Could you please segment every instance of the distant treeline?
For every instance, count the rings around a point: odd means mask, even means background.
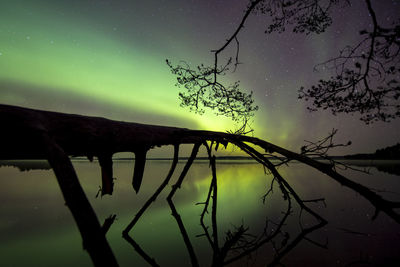
[[[47,160],[0,160],[0,167],[5,166],[10,166],[18,168],[21,171],[40,170],[49,170],[52,168],[51,167]]]
[[[348,155],[344,156],[344,158],[349,159],[378,159],[389,160],[400,159],[400,142],[395,145],[376,150],[375,153],[369,154],[358,154]]]

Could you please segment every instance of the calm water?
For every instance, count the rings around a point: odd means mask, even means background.
[[[324,227],[306,236],[311,240],[327,245],[328,249],[323,249],[304,239],[282,261],[289,266],[367,266],[361,262],[368,262],[372,265],[393,265],[400,260],[400,226],[382,213],[375,221],[371,221],[374,211],[373,207],[357,194],[308,167],[295,163],[288,167],[280,168],[281,173],[303,199],[325,198],[327,207],[321,204],[309,204],[330,222]],[[74,221],[64,202],[52,171],[42,170],[20,171],[17,167],[3,166],[0,170],[0,250],[1,266],[92,266],[88,254],[82,250],[81,239]],[[113,196],[95,197],[101,183],[99,165],[95,162],[75,161],[74,165],[87,195],[96,211],[101,222],[111,214],[117,214],[117,220],[106,235],[121,266],[149,266],[121,236],[121,232],[164,178],[170,166],[170,161],[149,161],[146,166],[144,181],[139,194],[135,194],[131,185],[133,163],[126,161],[114,161],[115,190]],[[277,221],[285,205],[278,187],[264,205],[261,197],[269,188],[271,176],[265,175],[262,167],[251,162],[221,162],[217,165],[218,179],[218,221],[220,240],[224,241],[224,232],[243,223],[250,228],[250,233],[257,234],[264,228],[266,218]],[[171,187],[167,186],[164,192],[145,214],[130,234],[161,266],[189,266],[189,259],[178,228],[165,199]],[[204,201],[208,191],[211,175],[208,163],[199,161],[193,165],[181,188],[174,198],[176,206],[182,217],[201,264],[207,267],[212,256],[205,238],[195,236],[203,232],[198,220],[203,206],[194,204]],[[351,172],[345,173],[354,180],[385,192],[381,193],[387,198],[400,201],[400,177],[379,171],[374,167],[370,167],[371,175]],[[274,252],[272,244],[267,244],[251,257],[231,266],[264,266],[273,259]],[[296,208],[284,229],[293,238],[299,233],[298,212]],[[176,174],[183,168],[183,164],[179,164]],[[269,230],[275,226],[270,223]]]

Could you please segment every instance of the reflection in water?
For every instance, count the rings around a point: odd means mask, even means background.
[[[282,262],[290,266],[340,266],[360,262],[376,265],[390,265],[399,260],[398,252],[400,248],[400,226],[383,214],[374,221],[370,221],[375,211],[367,202],[352,191],[341,186],[308,167],[293,163],[290,168],[283,167],[279,170],[303,199],[325,198],[325,202],[310,203],[329,223],[323,228],[311,233],[283,258]],[[0,250],[2,254],[2,266],[69,266],[73,264],[80,266],[91,266],[91,260],[78,244],[82,241],[69,211],[65,205],[52,171],[38,170],[23,173],[12,167],[2,167],[0,171]],[[107,233],[107,237],[121,266],[146,266],[147,264],[120,235],[124,229],[165,177],[171,162],[148,161],[140,193],[136,195],[132,189],[131,180],[133,166],[130,162],[114,161],[115,190],[113,195],[95,198],[101,183],[99,164],[80,161],[75,161],[74,165],[85,191],[102,222],[112,214],[116,214],[117,218]],[[221,244],[225,233],[243,225],[252,236],[263,232],[268,219],[268,231],[276,230],[276,226],[287,204],[282,198],[282,193],[276,188],[263,205],[262,197],[268,189],[271,179],[258,164],[232,164],[217,164],[218,174],[218,211],[217,218]],[[162,266],[189,266],[190,262],[182,237],[165,199],[178,177],[174,174],[170,183],[136,225],[132,234],[136,242]],[[199,161],[192,166],[181,188],[174,197],[174,203],[184,223],[201,265],[206,267],[211,261],[212,256],[207,239],[202,235],[204,231],[199,222],[204,205],[194,205],[207,199],[211,178],[208,162]],[[263,266],[274,258],[275,250],[285,242],[290,243],[302,232],[298,221],[299,211],[295,209],[286,222],[283,234],[272,243],[268,243],[250,258],[246,257],[231,266],[244,266],[248,265]],[[377,189],[387,191],[384,196],[390,199],[399,200],[399,196],[388,191],[400,191],[400,177],[377,171],[373,167],[371,175],[359,173],[349,173],[352,179]],[[307,217],[301,219],[305,228],[315,225],[315,220]],[[205,223],[211,227],[210,216],[205,216]],[[184,164],[178,164],[176,174],[180,173]]]
[[[376,166],[379,171],[386,172],[390,174],[391,174],[395,175],[400,176],[400,164],[381,164],[383,165],[378,165]]]

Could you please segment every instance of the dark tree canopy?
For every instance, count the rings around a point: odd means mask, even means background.
[[[178,94],[181,101],[181,107],[190,107],[190,110],[200,114],[204,113],[204,108],[209,108],[215,111],[217,115],[223,115],[229,117],[235,121],[247,120],[247,118],[251,117],[258,107],[254,105],[254,101],[252,93],[248,94],[243,92],[239,89],[239,82],[226,86],[213,77],[216,75],[222,75],[229,70],[230,61],[225,66],[219,67],[215,69],[211,67],[202,65],[196,67],[198,69],[191,69],[187,63],[182,63],[181,65],[174,67],[167,59],[167,63],[173,74],[177,75],[177,86],[186,88],[186,90]]]
[[[372,31],[364,30],[360,30],[361,41],[355,45],[348,45],[340,51],[338,56],[321,64],[334,71],[335,75],[327,79],[321,79],[318,84],[306,89],[301,87],[299,98],[303,98],[307,100],[312,100],[312,105],[308,110],[315,111],[319,109],[330,109],[333,114],[340,113],[352,113],[359,112],[363,121],[367,124],[376,121],[389,121],[400,116],[400,105],[399,101],[400,93],[400,20],[390,22],[392,27],[383,27],[379,25],[379,22],[370,0],[366,0],[366,9],[370,16],[373,27]]]
[[[330,109],[333,114],[342,113],[361,113],[361,119],[366,123],[377,121],[387,122],[400,116],[400,88],[399,84],[400,76],[400,22],[399,17],[392,19],[390,28],[381,26],[370,0],[364,0],[365,6],[364,12],[368,13],[371,20],[372,30],[360,29],[360,42],[356,44],[350,44],[339,51],[339,55],[317,66],[324,66],[334,74],[328,79],[322,79],[310,88],[301,87],[299,91],[299,98],[310,101],[309,110]],[[300,34],[322,33],[333,23],[332,12],[340,12],[336,8],[345,8],[350,6],[351,2],[347,0],[251,0],[248,5],[240,22],[234,32],[220,48],[212,51],[214,55],[214,65],[208,66],[201,64],[195,68],[185,63],[174,66],[167,59],[167,63],[173,74],[177,75],[178,85],[186,88],[179,95],[182,107],[188,107],[193,111],[203,113],[205,108],[212,108],[217,114],[227,116],[238,122],[244,122],[240,133],[244,133],[249,120],[258,108],[255,104],[252,93],[244,93],[239,86],[239,82],[226,86],[219,79],[230,69],[235,71],[239,64],[239,33],[243,28],[248,17],[254,14],[262,14],[266,16],[265,33],[269,34],[275,32],[281,33],[288,30]],[[218,55],[231,45],[236,45],[236,54],[228,58],[227,63],[220,65]]]

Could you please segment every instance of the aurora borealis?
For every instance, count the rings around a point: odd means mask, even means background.
[[[201,116],[179,107],[178,90],[174,85],[175,79],[164,62],[167,58],[174,63],[184,60],[193,65],[212,62],[211,50],[219,47],[235,28],[246,5],[246,1],[193,1],[184,0],[164,1],[160,0],[142,1],[74,1],[2,1],[0,11],[0,103],[64,112],[104,117],[119,120],[193,128],[225,131],[234,128],[229,119],[214,116],[210,112]],[[255,135],[293,150],[298,150],[305,140],[314,140],[326,136],[333,127],[339,129],[338,142],[353,141],[353,146],[338,153],[367,152],[399,142],[400,121],[364,125],[356,116],[346,115],[333,116],[328,112],[309,113],[306,109],[306,103],[297,99],[297,91],[300,86],[314,84],[325,73],[313,73],[314,65],[336,55],[337,51],[358,38],[358,31],[370,23],[362,3],[357,2],[350,8],[340,11],[328,31],[322,35],[264,34],[263,22],[266,16],[252,16],[245,29],[239,36],[241,44],[240,65],[237,71],[226,78],[232,81],[240,80],[243,88],[254,91],[256,103],[260,108],[254,119]],[[399,7],[396,1],[373,1],[377,8],[380,21],[398,15]]]

